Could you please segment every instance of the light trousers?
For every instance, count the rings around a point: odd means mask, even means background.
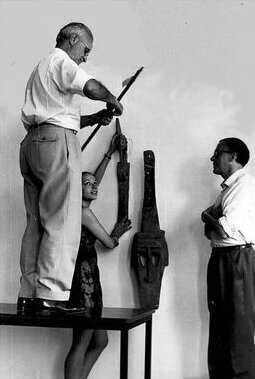
[[[27,219],[27,224],[22,241],[20,261],[21,273],[21,285],[19,296],[26,297],[35,297],[56,300],[69,300],[71,284],[80,240],[81,230],[82,187],[81,182],[81,149],[79,141],[72,130],[46,124],[32,128],[21,143],[20,152],[20,165],[21,173],[24,179],[24,197]]]

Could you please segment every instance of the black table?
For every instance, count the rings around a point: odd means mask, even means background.
[[[103,308],[101,312],[95,313],[93,309],[87,312],[77,314],[73,313],[67,314],[60,312],[45,310],[23,314],[16,311],[16,304],[4,303],[0,303],[0,325],[30,326],[39,327],[69,328],[85,326],[92,329],[120,331],[121,335],[120,348],[120,379],[128,379],[128,333],[130,329],[145,323],[145,366],[144,379],[151,379],[151,353],[152,331],[152,314],[156,311],[153,309],[149,310],[133,308]]]

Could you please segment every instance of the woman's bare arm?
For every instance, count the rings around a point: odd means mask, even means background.
[[[110,145],[106,153],[103,157],[96,169],[94,173],[94,175],[96,179],[98,184],[100,183],[104,175],[106,169],[108,165],[112,155],[116,149],[119,142],[120,136],[116,133],[115,133],[112,138]]]
[[[112,249],[118,245],[118,239],[127,231],[131,228],[131,224],[130,220],[124,220],[114,227],[113,231],[110,236],[99,221],[94,214],[90,208],[82,208],[82,223],[96,238],[98,240],[107,248]]]
[[[111,237],[104,228],[91,210],[90,208],[83,208],[82,211],[82,223],[104,246],[110,249],[114,248],[116,245],[114,238]]]

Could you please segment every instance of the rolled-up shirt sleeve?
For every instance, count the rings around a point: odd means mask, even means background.
[[[218,221],[223,228],[226,233],[229,237],[234,237],[240,235],[247,235],[247,221],[249,226],[249,221],[247,217],[249,218],[249,209],[252,199],[252,195],[248,188],[247,189],[243,183],[239,183],[231,189],[223,198],[222,203],[222,217],[219,218]]]
[[[223,216],[218,220],[220,225],[221,225],[225,232],[229,237],[234,237],[237,232],[238,232],[238,228],[235,223],[236,222],[232,222],[231,217]]]
[[[77,95],[85,96],[83,92],[84,85],[88,80],[92,79],[92,76],[88,74],[73,61],[69,58],[65,58],[67,59],[62,59],[54,64],[52,71],[52,79],[57,86],[61,92],[66,93],[79,94]]]

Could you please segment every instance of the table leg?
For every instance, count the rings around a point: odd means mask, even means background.
[[[145,345],[145,371],[144,378],[146,379],[150,379],[151,377],[151,356],[152,338],[152,315],[149,320],[146,323]]]
[[[125,330],[121,330],[121,335],[120,354],[120,379],[128,379],[128,330],[124,329]]]

